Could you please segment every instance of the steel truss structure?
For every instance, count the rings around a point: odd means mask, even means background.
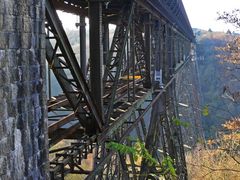
[[[176,169],[178,179],[187,179],[187,174],[181,127],[176,125],[172,120],[179,117],[178,106],[178,95],[176,89],[179,77],[179,73],[190,63],[192,58],[190,54],[191,44],[194,40],[193,34],[181,1],[173,0],[167,1],[161,0],[46,0],[46,59],[62,90],[63,94],[49,98],[48,106],[49,118],[50,170],[50,179],[63,179],[68,174],[81,174],[87,179],[147,179],[156,176],[164,175],[161,168],[152,166],[143,158],[140,162],[136,162],[132,154],[122,154],[106,147],[109,142],[115,142],[129,146],[133,146],[137,140],[143,143],[150,154],[160,163],[166,157],[170,156]],[[60,10],[81,16],[80,20],[89,17],[89,38],[86,37],[86,29],[82,24],[80,36],[82,44],[84,40],[89,39],[90,47],[90,57],[88,62],[86,58],[86,45],[81,45],[81,65],[77,60],[56,11]],[[109,34],[109,24],[115,24],[114,35]],[[65,139],[72,139],[63,145],[53,146]],[[87,74],[85,64],[89,64],[89,70]],[[86,161],[91,164],[86,167]]]

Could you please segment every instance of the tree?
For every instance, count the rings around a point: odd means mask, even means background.
[[[236,83],[240,83],[240,78],[239,74],[240,66],[240,37],[238,34],[237,36],[233,36],[233,39],[224,46],[223,47],[219,47],[215,48],[219,51],[218,57],[226,62],[230,64],[227,69],[230,73],[230,77],[237,79]],[[240,9],[235,9],[231,12],[223,12],[222,14],[218,13],[219,17],[218,16],[218,20],[223,20],[224,22],[232,25],[239,29],[240,29]],[[228,98],[235,102],[240,102],[240,91],[233,92],[228,86],[224,86],[223,91],[224,98],[225,97],[230,97]]]
[[[235,64],[240,65],[240,36],[236,36],[233,40],[226,44],[226,46],[219,49],[220,50],[224,53],[220,56],[226,61]],[[231,12],[223,12],[222,14],[218,13],[219,15],[218,20],[223,20],[224,22],[229,24],[229,23],[239,29],[240,29],[240,9],[236,9]]]
[[[222,13],[218,13],[219,17],[218,16],[218,20],[222,20],[226,23],[229,23],[237,28],[240,28],[240,9],[235,9],[231,12],[225,12],[225,11]]]
[[[207,141],[207,147],[209,148],[204,149],[198,148],[193,150],[192,154],[188,155],[187,158],[188,162],[188,166],[189,178],[196,179],[196,180],[201,179],[240,179],[240,158],[239,154],[240,142],[240,118],[235,118],[229,121],[228,121],[222,125],[224,129],[220,132],[218,132],[218,137],[215,139]]]

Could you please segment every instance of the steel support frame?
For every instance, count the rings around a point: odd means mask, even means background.
[[[135,3],[133,2],[125,5],[121,11],[119,15],[119,17],[113,37],[112,43],[109,52],[108,59],[106,63],[104,73],[103,80],[104,90],[104,94],[109,94],[105,97],[104,101],[105,107],[105,124],[108,125],[111,117],[114,104],[114,103],[116,99],[116,93],[117,89],[119,86],[120,77],[123,64],[123,60],[125,55],[125,47],[127,43],[129,30],[130,30],[130,27],[132,20],[134,9]]]
[[[72,106],[74,111],[79,118],[81,124],[87,128],[86,124],[93,125],[93,124],[89,118],[80,117],[83,115],[84,116],[88,114],[83,108],[83,107],[87,106],[89,111],[91,112],[91,116],[95,119],[98,125],[94,128],[88,131],[96,131],[97,128],[102,128],[102,121],[97,110],[95,106],[94,101],[90,94],[88,87],[72,50],[70,44],[64,31],[55,9],[54,8],[50,0],[46,2],[46,14],[48,26],[49,30],[52,31],[53,38],[56,40],[55,46],[53,49],[50,41],[47,41],[47,57],[50,67],[54,68],[54,72],[59,79],[60,84],[64,90],[65,93],[69,101]],[[63,69],[65,68],[69,69],[72,75],[74,82],[68,79],[68,78]],[[62,53],[61,57],[64,57],[64,61],[59,58],[56,51],[60,49]],[[61,70],[62,75],[58,74]],[[59,36],[53,36],[57,34]],[[81,113],[85,111],[85,114]],[[83,106],[78,106],[81,104]],[[68,88],[72,87],[72,89]],[[73,89],[76,88],[77,90]],[[82,110],[79,109],[82,108]]]
[[[84,16],[79,16],[79,26],[80,36],[79,34],[80,38],[80,63],[82,72],[85,79],[86,79],[87,73],[87,67],[86,50],[86,20],[85,22],[86,17]]]
[[[153,18],[150,10],[145,16],[145,20],[141,21],[142,14],[137,14],[137,8],[139,8],[135,3],[126,5],[118,16],[119,20],[116,26],[115,34],[110,50],[108,45],[109,39],[109,35],[108,22],[102,19],[103,14],[102,9],[104,1],[90,0],[89,5],[90,31],[90,73],[91,97],[87,98],[86,106],[95,101],[96,103],[95,111],[99,113],[100,119],[104,119],[103,132],[98,135],[91,144],[96,152],[95,165],[93,172],[85,172],[80,169],[78,173],[89,173],[88,179],[116,178],[128,179],[132,177],[136,179],[143,176],[147,177],[150,171],[159,174],[154,168],[146,171],[146,165],[138,166],[131,156],[126,155],[106,149],[106,144],[110,141],[114,141],[119,143],[133,145],[133,141],[129,142],[127,137],[134,131],[139,139],[145,142],[146,147],[152,155],[161,161],[161,156],[156,151],[158,148],[163,149],[163,156],[169,155],[175,160],[178,174],[180,174],[182,164],[182,159],[184,155],[182,150],[176,152],[176,147],[182,146],[181,137],[181,133],[177,127],[171,121],[173,117],[177,117],[175,86],[175,81],[176,75],[174,70],[176,59],[176,54],[185,54],[186,58],[188,52],[180,52],[181,48],[175,48],[173,36],[175,29],[169,24],[164,21],[159,22],[158,28],[154,29],[155,22],[155,18],[160,18],[155,13]],[[152,64],[160,64],[156,67],[163,70],[163,77],[165,86],[159,90],[158,87],[154,87],[154,93],[143,88],[140,82],[145,81],[144,86],[150,88],[156,85],[151,79]],[[119,89],[126,84],[121,78],[125,75],[125,72],[127,72],[127,92],[132,92],[132,98],[127,98],[125,92]],[[74,173],[73,164],[68,164],[74,160],[72,156],[66,162],[71,168],[63,170],[63,175],[67,173]],[[146,126],[146,119],[144,119],[145,114],[151,111],[152,107],[152,114],[149,126]],[[65,63],[59,57],[55,57],[54,62]],[[66,166],[57,161],[58,168]],[[135,78],[139,73],[141,77],[139,82]],[[154,37],[157,49],[154,49],[153,39]],[[155,31],[159,32],[161,37],[157,37]],[[145,23],[145,31],[140,27]],[[77,147],[71,147],[67,150],[73,150]],[[103,73],[102,66],[106,65]],[[55,47],[50,54],[54,54]],[[66,151],[63,156],[68,156]],[[69,68],[64,64],[63,68]],[[102,121],[96,122],[101,125]],[[101,31],[104,26],[104,32]],[[72,79],[78,79],[76,76]],[[130,78],[132,75],[132,83]],[[184,43],[187,40],[183,39]],[[145,53],[142,53],[145,48]]]
[[[145,57],[146,65],[145,69],[146,79],[144,83],[144,87],[149,88],[151,88],[152,83],[151,82],[151,68],[152,62],[151,64],[152,58],[152,37],[151,33],[152,27],[151,15],[150,13],[146,13],[144,19],[144,27],[145,45]]]

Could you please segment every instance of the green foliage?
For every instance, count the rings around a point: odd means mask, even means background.
[[[150,166],[159,164],[158,163],[157,160],[150,155],[148,151],[145,147],[144,143],[143,143],[138,140],[137,141],[133,147],[118,143],[114,142],[111,142],[107,144],[107,148],[116,151],[120,152],[122,154],[132,154],[134,158],[135,161],[140,158],[144,158],[148,163]]]
[[[110,142],[108,143],[107,144],[107,148],[110,149],[115,150],[113,151],[118,151],[122,154],[133,154],[135,157],[137,153],[137,149],[136,151],[135,147],[132,147],[118,143],[114,142]]]
[[[209,106],[207,105],[203,107],[202,112],[203,117],[204,116],[208,116],[209,114]]]
[[[162,166],[164,170],[165,169],[164,175],[165,174],[169,172],[172,176],[176,177],[177,175],[176,176],[176,171],[173,165],[173,161],[171,157],[169,156],[168,156],[164,158],[162,162]]]
[[[107,148],[112,150],[117,151],[122,154],[132,154],[133,156],[135,161],[136,161],[140,158],[145,160],[147,161],[149,166],[160,166],[163,173],[163,175],[165,175],[167,174],[171,176],[173,180],[176,176],[176,171],[173,164],[173,161],[170,156],[165,157],[161,163],[160,165],[157,160],[153,157],[152,156],[145,147],[145,144],[139,140],[136,140],[136,142],[133,146],[129,146],[122,144],[114,142],[111,142],[107,143]]]
[[[190,125],[190,123],[182,121],[179,119],[175,117],[174,118],[173,116],[172,121],[176,126],[182,126],[186,128],[188,128]]]
[[[137,153],[139,156],[140,157],[144,158],[149,164],[149,166],[157,165],[158,163],[156,159],[152,157],[148,151],[145,147],[144,143],[143,143],[138,140],[136,144],[135,145],[136,150],[137,148]]]

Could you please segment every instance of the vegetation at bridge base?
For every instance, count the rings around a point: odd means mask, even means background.
[[[187,153],[186,157],[187,159],[187,164],[189,176],[189,179],[198,180],[206,179],[216,180],[222,179],[231,180],[235,180],[240,179],[240,118],[236,118],[229,121],[222,125],[225,131],[218,132],[217,138],[212,140],[208,140],[206,147],[200,144],[192,151]]]
[[[149,177],[149,176],[155,179],[160,179],[164,180],[169,178],[173,180],[177,179],[177,176],[176,171],[173,164],[174,164],[173,159],[169,156],[164,157],[161,162],[160,162],[151,155],[145,147],[145,144],[138,139],[133,141],[137,142],[132,146],[127,145],[114,142],[110,142],[107,144],[107,148],[116,152],[118,152],[124,155],[132,155],[134,159],[134,163],[137,165],[141,166],[142,161],[145,160],[147,161],[148,165],[149,168],[154,167],[157,171],[158,172],[148,174],[143,176]]]

